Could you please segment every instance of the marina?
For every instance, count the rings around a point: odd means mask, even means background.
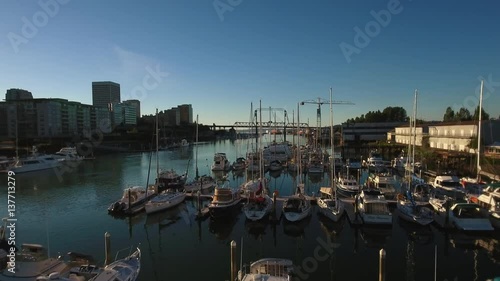
[[[340,197],[346,213],[336,223],[321,214],[316,202],[322,187],[331,186],[329,173],[301,175],[304,198],[310,202],[311,215],[297,222],[289,222],[282,216],[283,202],[296,193],[297,173],[283,170],[278,174],[265,173],[269,195],[276,194],[275,212],[267,219],[253,221],[246,219],[243,210],[238,208],[228,216],[212,219],[207,207],[214,195],[208,190],[186,192],[186,200],[175,207],[149,214],[143,211],[133,216],[109,216],[107,209],[122,194],[125,187],[153,185],[155,176],[148,175],[149,170],[156,171],[155,154],[140,153],[100,155],[91,161],[79,161],[74,170],[63,175],[61,179],[51,170],[16,175],[18,200],[17,213],[16,243],[33,243],[44,245],[52,258],[69,251],[85,253],[94,257],[97,265],[103,265],[105,258],[103,232],[112,233],[111,253],[140,244],[141,258],[141,269],[137,280],[230,280],[230,244],[233,240],[238,242],[237,252],[246,263],[266,258],[289,259],[307,280],[374,280],[379,274],[379,251],[384,248],[386,255],[386,280],[434,280],[435,252],[437,247],[437,280],[485,280],[500,275],[500,250],[498,230],[486,233],[468,233],[434,223],[426,226],[418,226],[399,218],[395,199],[387,200],[393,223],[383,227],[365,225],[355,216],[354,197]],[[237,160],[237,153],[245,150],[251,140],[226,140],[199,144],[196,149],[192,146],[158,152],[159,169],[183,172],[193,175],[197,166],[200,173],[226,180],[229,187],[236,189],[247,181],[245,173],[210,171],[214,155],[223,151],[230,162]],[[314,259],[317,249],[325,249],[328,258],[320,260]],[[359,182],[364,185],[370,172],[364,170],[360,175]],[[7,189],[4,185],[0,192],[5,198]],[[6,205],[1,204],[0,212],[6,213]],[[364,270],[354,270],[357,264],[363,265]],[[198,164],[193,160],[198,154]]]

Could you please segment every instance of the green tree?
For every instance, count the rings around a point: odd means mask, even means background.
[[[472,118],[472,120],[479,120],[479,106],[477,106],[474,112],[474,114]],[[481,109],[482,114],[481,118],[483,119],[481,120],[488,120],[490,119],[489,114],[484,111],[484,108]]]
[[[468,109],[463,107],[455,114],[455,120],[458,121],[468,121],[472,120],[472,117]]]
[[[450,122],[455,120],[455,114],[452,108],[451,107],[447,107],[446,111],[443,117],[443,122]]]

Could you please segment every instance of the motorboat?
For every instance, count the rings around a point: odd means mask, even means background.
[[[7,172],[8,168],[15,163],[16,159],[14,158],[9,158],[5,156],[0,156],[0,172]]]
[[[372,174],[371,181],[373,182],[374,188],[375,188],[381,191],[384,195],[386,199],[394,199],[396,195],[396,191],[395,186],[396,183],[394,177],[391,173],[387,172],[383,172],[381,173],[377,173],[373,175]]]
[[[292,156],[292,152],[288,143],[278,143],[274,142],[269,145],[269,146],[264,148],[262,152],[263,156],[263,159],[270,162],[274,160],[277,160],[281,162],[285,162],[289,160]]]
[[[232,165],[232,169],[233,171],[237,171],[244,170],[246,167],[246,162],[245,158],[241,157],[238,157]]]
[[[364,224],[383,224],[387,225],[392,223],[392,215],[389,210],[388,203],[383,194],[379,190],[373,189],[365,189],[360,192],[356,197],[356,203],[362,220]]]
[[[439,175],[434,179],[433,186],[436,189],[447,192],[455,192],[464,193],[464,190],[458,178],[458,177],[451,175]]]
[[[22,173],[38,171],[50,169],[56,169],[61,166],[61,162],[52,155],[34,155],[27,158],[23,158],[16,160],[14,164],[6,170],[11,171],[17,174]]]
[[[477,204],[461,199],[454,199],[446,196],[443,198],[431,198],[429,201],[435,212],[435,216],[439,219],[434,219],[439,222],[440,222],[442,226],[446,226],[446,217],[450,225],[460,230],[467,231],[490,231],[494,229],[488,217],[481,211],[481,207]]]
[[[186,139],[182,139],[180,143],[180,147],[188,147],[190,145],[188,141]]]
[[[214,192],[213,199],[208,206],[209,212],[212,218],[223,216],[231,214],[233,210],[237,208],[242,199],[239,191],[231,188],[225,183],[221,186],[216,187]]]
[[[202,175],[197,180],[196,178],[192,181],[184,185],[184,190],[188,192],[201,190],[205,190],[210,189],[215,187],[217,183],[215,179],[211,176],[206,175]]]
[[[211,170],[214,171],[229,171],[231,168],[231,166],[227,158],[225,153],[215,153],[213,163],[211,167]]]
[[[346,175],[348,176],[340,176],[336,184],[337,188],[337,192],[338,191],[348,196],[353,196],[358,193],[359,193],[362,188],[361,187],[361,186],[356,179],[352,176]]]
[[[77,151],[76,147],[64,147],[54,154],[54,158],[60,161],[80,161],[84,160],[84,157],[79,155]]]
[[[137,213],[143,210],[147,202],[152,198],[157,195],[156,186],[152,185],[146,188],[139,186],[135,186],[124,189],[121,199],[111,204],[108,209],[108,213],[116,215],[132,215]]]
[[[423,226],[428,225],[434,221],[433,213],[431,209],[422,205],[417,205],[411,196],[411,192],[410,191],[406,197],[401,194],[398,195],[397,202],[397,207],[400,218],[405,220],[409,222],[415,223]]]
[[[308,173],[317,174],[315,173],[322,174],[324,171],[324,166],[321,158],[321,154],[318,152],[314,152],[312,153],[311,153],[307,167],[307,171]]]
[[[319,212],[328,218],[336,222],[340,220],[345,211],[343,203],[337,198],[333,196],[334,190],[330,187],[320,187],[320,197],[317,198],[317,204],[319,208]]]
[[[265,192],[267,189],[268,179],[266,178],[260,178],[256,179],[253,179],[249,180],[240,186],[240,194],[242,198],[246,198],[251,197],[249,198],[255,197],[259,190],[263,190]]]
[[[160,171],[158,176],[157,178],[158,188],[158,192],[161,192],[167,189],[176,189],[183,188],[185,184],[187,179],[187,175],[185,174],[178,174],[175,170],[171,169],[172,170],[168,170]]]
[[[166,190],[154,197],[145,204],[145,210],[147,214],[150,214],[161,211],[171,208],[175,207],[180,204],[184,201],[187,193],[173,190]]]
[[[297,222],[304,219],[310,215],[312,210],[311,203],[305,197],[302,193],[298,193],[285,199],[283,206],[283,213],[286,219],[291,222]]]
[[[489,217],[490,221],[495,228],[500,228],[500,187],[497,183],[496,185],[491,185],[484,189],[482,194],[478,196],[476,201],[478,205],[482,207],[485,211]]]
[[[245,267],[238,272],[237,281],[253,281],[257,280],[278,281],[289,281],[293,279],[294,273],[294,266],[292,261],[287,259],[269,258],[264,258],[250,264],[249,268],[245,266]]]

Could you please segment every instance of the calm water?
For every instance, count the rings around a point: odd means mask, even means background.
[[[152,216],[140,215],[130,219],[116,219],[107,214],[107,207],[121,196],[123,188],[133,185],[145,185],[147,181],[150,153],[103,155],[93,161],[83,162],[72,171],[64,174],[60,180],[52,171],[16,175],[16,204],[18,221],[16,232],[17,243],[37,243],[48,246],[51,255],[73,251],[91,254],[101,263],[104,259],[104,232],[111,232],[112,255],[121,249],[140,244],[143,255],[142,266],[139,281],[162,280],[174,281],[193,280],[230,280],[230,240],[238,241],[238,255],[243,237],[243,263],[266,257],[279,257],[291,259],[301,267],[307,280],[378,280],[378,254],[381,247],[387,251],[387,280],[434,280],[434,251],[437,244],[438,256],[437,280],[484,280],[500,275],[500,232],[496,232],[485,236],[473,236],[456,233],[448,233],[436,226],[418,228],[400,221],[396,215],[392,228],[357,228],[349,224],[347,218],[337,224],[328,222],[318,215],[316,205],[311,218],[298,225],[290,225],[281,220],[277,225],[266,222],[249,224],[242,213],[233,218],[214,222],[209,219],[198,221],[193,218],[196,208],[192,201],[187,201],[178,208]],[[239,140],[234,142],[224,141],[199,145],[198,164],[200,174],[207,174],[215,152],[226,152],[231,162],[254,146],[249,140]],[[190,147],[173,151],[160,151],[160,168],[167,169],[173,168],[180,173],[188,169],[194,177],[195,150]],[[271,191],[278,190],[281,196],[294,193],[295,176],[286,174],[270,177]],[[320,186],[328,186],[328,175],[321,178],[305,178],[307,193],[317,192]],[[1,198],[0,213],[6,214],[6,195],[7,177],[3,174],[0,191]],[[334,245],[333,249],[326,258],[315,259],[315,252],[322,256],[327,253],[323,246],[329,238]],[[228,178],[233,187],[239,186],[245,179],[229,173]],[[156,159],[153,154],[150,182],[154,181]]]

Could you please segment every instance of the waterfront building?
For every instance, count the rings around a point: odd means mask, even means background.
[[[113,127],[122,126],[135,126],[137,123],[137,119],[136,110],[135,106],[125,103],[112,103],[110,107],[111,116],[112,122]]]
[[[405,123],[399,122],[381,122],[379,123],[343,123],[341,128],[342,130],[342,141],[343,145],[366,143],[370,142],[381,141],[385,141],[387,138],[387,133],[391,131],[396,127],[403,125]]]
[[[7,101],[16,100],[33,99],[32,93],[28,91],[23,89],[18,89],[14,88],[12,89],[8,89],[6,93],[6,97],[5,100]]]
[[[110,103],[121,103],[120,96],[120,84],[114,82],[108,81],[102,81],[100,82],[92,82],[92,105],[102,107],[108,107]]]
[[[484,154],[489,157],[493,158],[500,159],[500,141],[497,141],[493,143],[493,144],[485,146],[485,149]]]
[[[193,105],[189,104],[178,105],[179,119],[180,124],[192,124],[193,122],[193,115],[192,106]]]
[[[452,151],[472,153],[476,153],[477,146],[471,147],[471,141],[477,138],[478,128],[477,121],[461,121],[459,122],[448,122],[425,124],[418,125],[416,129],[416,146],[427,146],[431,148]],[[481,122],[481,141],[483,145],[487,146],[492,144],[496,141],[500,140],[500,120],[485,120]],[[395,142],[402,144],[410,144],[410,128],[406,126],[395,127]]]

